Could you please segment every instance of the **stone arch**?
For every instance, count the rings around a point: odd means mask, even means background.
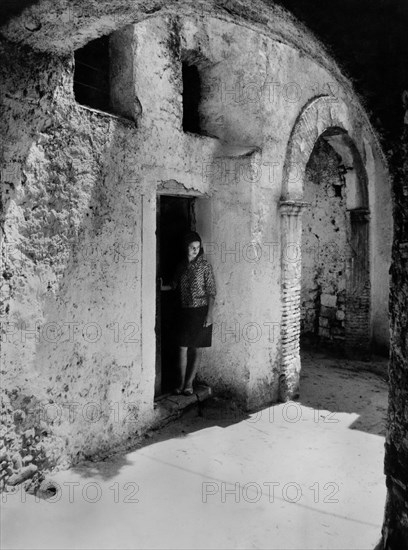
[[[334,127],[341,131],[351,133],[350,115],[347,105],[338,98],[326,95],[321,95],[310,100],[303,109],[296,120],[289,139],[283,171],[282,196],[283,201],[303,200],[303,183],[306,166],[316,142],[320,135]]]
[[[282,192],[280,206],[281,218],[282,282],[281,286],[282,312],[281,335],[281,349],[282,355],[280,379],[280,398],[284,401],[297,396],[299,392],[300,360],[300,325],[302,212],[308,205],[304,200],[304,182],[307,164],[317,140],[322,137],[329,143],[341,158],[346,170],[346,183],[348,191],[347,208],[351,250],[356,252],[347,259],[347,308],[349,312],[346,322],[346,348],[359,348],[364,352],[368,350],[370,341],[370,305],[369,234],[368,225],[369,217],[368,184],[366,171],[359,151],[352,137],[353,131],[349,109],[341,99],[326,95],[313,98],[304,108],[296,120],[289,139],[283,171]]]

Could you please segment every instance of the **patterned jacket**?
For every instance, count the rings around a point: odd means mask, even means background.
[[[216,285],[212,267],[206,259],[201,255],[191,262],[185,261],[179,264],[172,284],[173,288],[178,290],[181,298],[181,307],[186,308],[191,308],[202,307],[208,305],[210,295],[215,298],[216,292]]]

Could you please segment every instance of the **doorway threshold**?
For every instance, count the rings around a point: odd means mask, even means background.
[[[194,392],[191,396],[177,395],[172,395],[170,392],[159,396],[155,399],[154,405],[155,417],[154,421],[155,427],[163,426],[165,424],[181,416],[183,412],[193,406],[197,406],[202,402],[211,397],[212,393],[212,390],[210,386],[202,385],[198,385],[194,388]]]

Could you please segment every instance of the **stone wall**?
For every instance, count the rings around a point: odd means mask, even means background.
[[[346,199],[347,191],[342,173],[341,158],[322,137],[316,144],[306,169],[305,189],[304,200],[310,204],[305,210],[302,221],[302,336],[305,342],[330,345],[340,350],[344,350],[345,332],[346,273],[346,260],[351,254],[347,234]]]
[[[408,428],[408,340],[407,336],[408,316],[408,280],[407,276],[408,266],[408,188],[407,184],[408,164],[408,130],[406,126],[398,142],[394,146],[391,161],[394,167],[394,192],[395,238],[393,248],[393,261],[391,271],[392,278],[390,304],[392,349],[390,358],[389,375],[390,388],[389,395],[388,426],[385,447],[385,472],[388,491],[383,529],[383,549],[388,550],[395,550],[408,547],[408,442],[407,438]]]

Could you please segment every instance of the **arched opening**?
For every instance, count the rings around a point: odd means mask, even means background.
[[[343,129],[334,127],[323,132],[316,142],[306,166],[304,181],[304,201],[309,205],[304,210],[302,218],[301,271],[301,347],[323,348],[342,354],[349,354],[363,358],[368,355],[370,348],[370,287],[367,179],[360,156],[353,142]]]
[[[378,340],[385,341],[388,335],[384,331],[388,323],[388,272],[390,259],[392,228],[387,208],[390,202],[390,188],[385,159],[367,121],[367,127],[363,129],[360,119],[354,119],[347,105],[341,100],[324,95],[313,98],[300,112],[289,137],[283,170],[282,191],[280,204],[281,222],[281,362],[279,384],[279,393],[281,401],[287,401],[299,395],[301,318],[302,313],[302,213],[311,206],[305,200],[305,186],[307,166],[313,165],[313,152],[316,145],[321,154],[330,152],[332,167],[336,166],[337,175],[330,186],[332,199],[342,202],[342,212],[346,211],[345,228],[348,245],[344,251],[344,273],[338,265],[332,266],[343,279],[343,304],[339,307],[338,296],[332,298],[330,292],[321,293],[321,299],[326,300],[325,317],[336,317],[338,342],[344,337],[344,351],[356,358],[365,358]],[[312,314],[313,329],[319,335],[319,327],[326,328],[327,320],[320,322],[320,315]],[[287,252],[292,249],[300,251],[295,258]],[[332,210],[328,202],[325,208],[329,214]],[[376,170],[366,169],[373,165],[372,154]],[[316,304],[309,304],[310,308],[316,310]],[[330,337],[330,333],[322,330],[322,334]]]

